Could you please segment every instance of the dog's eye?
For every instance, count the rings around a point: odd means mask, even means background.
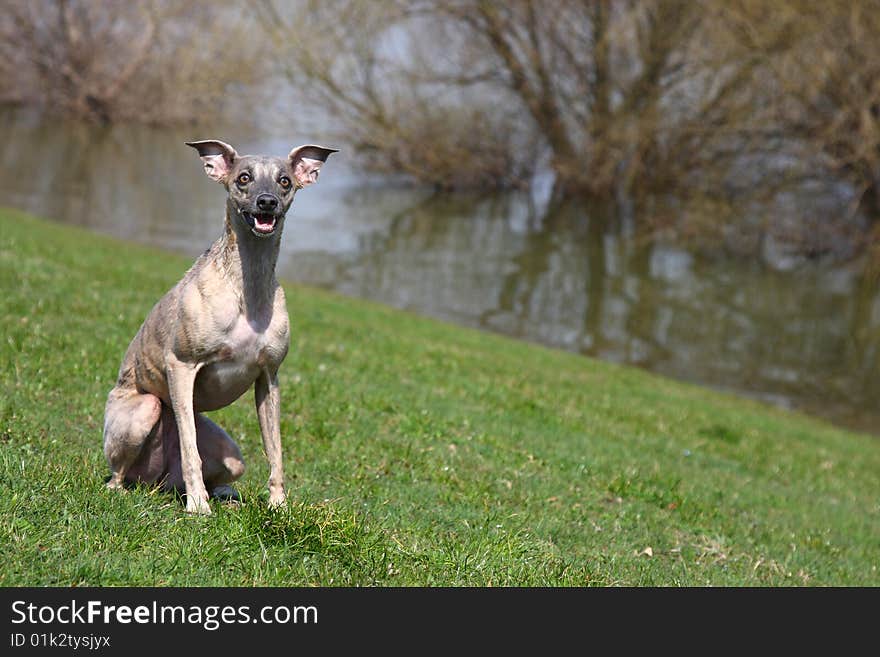
[[[278,181],[281,187],[285,189],[285,190],[290,188],[292,183],[290,179],[286,176],[282,176]]]
[[[237,183],[241,185],[245,185],[251,181],[251,177],[249,173],[243,171],[237,178]]]

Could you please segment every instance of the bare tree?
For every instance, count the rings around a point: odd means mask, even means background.
[[[819,3],[794,3],[790,10],[790,45],[773,60],[774,83],[778,89],[774,118],[780,130],[805,145],[819,174],[827,173],[851,183],[855,190],[855,201],[873,221],[880,221],[880,38],[880,0],[869,0],[853,3],[842,0]],[[752,33],[766,31],[758,17],[744,16]]]
[[[688,173],[704,171],[706,162],[742,142],[744,124],[730,125],[745,113],[751,98],[744,91],[752,82],[762,57],[750,55],[731,60],[729,48],[740,44],[724,35],[725,18],[714,4],[680,0],[557,0],[550,4],[533,0],[415,0],[380,3],[324,1],[283,4],[278,0],[264,0],[257,6],[264,28],[274,34],[277,48],[290,43],[287,75],[382,169],[400,171],[445,187],[518,185],[544,165],[552,171],[560,191],[604,197],[638,188],[666,189],[687,179]]]
[[[0,19],[0,100],[42,105],[56,112],[102,122],[129,120],[162,123],[195,119],[219,112],[227,85],[240,70],[256,64],[255,48],[244,37],[247,27],[242,20],[246,16],[231,3],[211,3],[204,0],[182,3],[163,0],[120,2],[113,0],[9,0]]]
[[[254,6],[264,32],[273,37],[273,48],[285,55],[276,58],[281,73],[292,82],[298,101],[294,110],[300,118],[317,115],[321,130],[352,144],[370,170],[409,176],[442,188],[516,186],[526,183],[534,171],[534,163],[521,152],[532,145],[532,135],[523,132],[518,112],[501,101],[475,93],[459,85],[450,85],[425,77],[431,60],[437,53],[435,46],[449,31],[432,16],[415,12],[412,3],[390,1],[379,3],[338,0],[307,0],[295,3],[278,0],[263,0]]]

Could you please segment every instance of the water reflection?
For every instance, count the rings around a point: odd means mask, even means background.
[[[646,244],[632,237],[632,219],[613,207],[585,207],[571,204],[540,207],[525,197],[441,197],[371,184],[341,156],[316,187],[298,195],[286,227],[279,269],[283,277],[465,324],[512,335],[807,410],[846,425],[880,434],[880,415],[873,403],[880,393],[880,287],[855,265],[806,264],[788,272],[741,260],[701,258],[668,244]],[[0,132],[0,188],[5,204],[121,237],[167,247],[192,255],[200,253],[221,231],[223,204],[222,191],[205,177],[184,141],[209,135],[118,127],[103,128],[54,124],[29,115],[5,115]],[[265,138],[250,143],[225,130],[209,134],[225,137],[243,151],[283,153],[309,138]]]
[[[701,258],[669,245],[641,243],[630,236],[627,226],[608,218],[606,210],[563,205],[540,217],[529,213],[527,204],[513,199],[471,200],[433,198],[399,213],[386,229],[362,236],[359,249],[338,267],[331,287],[350,295],[367,297],[457,322],[501,332],[759,398],[782,405],[804,408],[846,425],[877,432],[880,416],[872,407],[880,389],[880,292],[875,282],[851,266],[810,265],[793,272],[781,272],[760,264]],[[295,277],[304,278],[293,263],[287,263]]]

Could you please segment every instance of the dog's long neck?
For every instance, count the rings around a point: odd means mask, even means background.
[[[249,319],[256,320],[265,318],[267,313],[271,314],[277,282],[275,275],[275,269],[280,249],[282,224],[278,226],[275,233],[268,237],[257,237],[243,224],[233,209],[227,209],[224,235],[217,241],[217,257],[218,263],[230,284],[239,291],[243,310]]]

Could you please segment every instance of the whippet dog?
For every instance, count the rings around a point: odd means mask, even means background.
[[[120,488],[131,482],[158,483],[166,489],[184,492],[187,512],[210,514],[209,497],[238,501],[239,495],[231,484],[245,472],[240,449],[223,429],[200,413],[228,406],[253,386],[263,445],[270,467],[268,483],[270,506],[285,504],[280,426],[279,368],[289,349],[289,323],[284,292],[276,280],[275,271],[285,216],[297,190],[316,182],[321,165],[337,150],[309,144],[293,149],[287,157],[239,156],[233,147],[219,140],[187,142],[201,156],[207,176],[227,189],[225,232],[194,264],[178,283],[155,304],[129,346],[106,404],[103,439],[104,452],[112,472],[107,487]]]

